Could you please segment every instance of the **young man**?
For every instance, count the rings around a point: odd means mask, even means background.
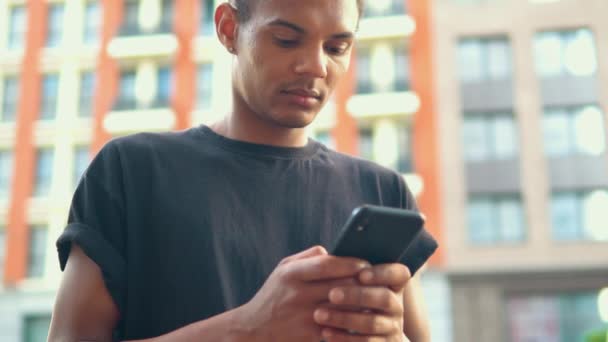
[[[57,242],[61,265],[65,270],[54,310],[49,341],[98,341],[123,340],[170,341],[399,341],[429,341],[429,328],[422,307],[417,278],[409,275],[422,265],[412,262],[413,271],[400,263],[372,266],[359,259],[331,257],[322,246],[331,245],[353,208],[364,203],[414,209],[415,203],[400,174],[374,164],[337,153],[306,137],[305,127],[311,123],[348,68],[362,6],[359,0],[238,0],[220,5],[214,16],[219,40],[234,57],[233,84],[233,109],[225,119],[210,126],[202,126],[178,133],[140,134],[111,141],[100,152],[87,171],[74,196],[67,228]]]

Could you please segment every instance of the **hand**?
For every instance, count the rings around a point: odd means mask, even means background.
[[[411,276],[406,266],[397,263],[391,264],[378,265],[363,271],[358,275],[359,284],[349,285],[343,285],[333,288],[329,293],[329,298],[330,305],[320,305],[314,314],[315,321],[323,327],[322,332],[323,339],[328,342],[350,341],[354,342],[363,341],[391,341],[398,342],[407,341],[403,332],[403,291]]]
[[[371,267],[368,263],[362,260],[353,258],[341,258],[329,255],[323,247],[317,246],[286,258],[281,261],[252,300],[235,310],[235,328],[246,341],[321,341],[321,327],[313,320],[313,312],[320,303],[327,302],[328,294],[332,288],[343,286],[351,287],[357,284],[356,277],[362,269]]]

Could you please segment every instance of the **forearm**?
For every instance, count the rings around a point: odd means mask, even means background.
[[[153,338],[142,340],[124,341],[127,342],[172,342],[209,341],[243,342],[255,340],[249,334],[241,329],[242,324],[239,321],[238,308],[204,320],[199,321],[173,331],[164,335]]]

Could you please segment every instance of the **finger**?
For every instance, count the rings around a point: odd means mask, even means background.
[[[387,264],[377,265],[363,271],[359,275],[359,280],[363,285],[380,286],[386,286],[396,291],[400,291],[407,283],[411,277],[409,270],[405,265],[398,263]]]
[[[329,293],[329,301],[331,304],[351,307],[356,307],[360,310],[374,310],[386,313],[392,315],[403,315],[403,303],[393,291],[385,287],[353,286],[348,287],[339,287],[332,289]]]
[[[343,329],[331,328],[327,327],[323,329],[321,335],[324,342],[388,342],[403,342],[397,337],[375,336],[365,335],[349,332]]]
[[[362,312],[346,312],[335,310],[329,310],[325,308],[316,309],[313,316],[316,323],[324,327],[342,329],[346,331],[355,331],[361,335],[384,336],[388,336],[399,332],[400,328],[400,324],[394,318],[378,314]]]
[[[287,257],[282,260],[279,264],[279,265],[286,264],[293,261],[310,257],[315,256],[323,255],[327,255],[328,253],[326,249],[323,246],[317,245],[293,255]]]
[[[321,255],[293,261],[286,265],[287,269],[286,271],[289,277],[293,277],[302,281],[312,281],[336,279],[356,276],[363,269],[370,267],[369,263],[363,260],[355,258],[336,257],[329,255]]]

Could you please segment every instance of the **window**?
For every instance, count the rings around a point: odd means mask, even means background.
[[[172,94],[173,80],[172,71],[170,66],[163,66],[158,68],[157,75],[158,79],[157,80],[158,84],[157,103],[158,107],[169,107]]]
[[[59,79],[58,74],[45,74],[43,78],[41,99],[42,101],[40,109],[41,111],[40,115],[40,119],[45,120],[49,120],[54,119],[56,115],[56,111],[58,91],[58,85]]]
[[[173,31],[173,17],[174,15],[173,0],[162,0],[162,8],[160,24],[159,31],[163,33],[169,33]]]
[[[357,49],[357,93],[362,94],[378,92],[386,92],[407,91],[410,87],[410,67],[409,56],[406,51],[405,47],[400,43],[388,46],[382,45],[374,49],[373,55],[371,47],[362,47]],[[387,66],[392,67],[391,71],[386,71]],[[387,79],[387,72],[391,74]]]
[[[46,252],[47,232],[47,228],[44,226],[36,225],[31,227],[30,228],[30,232],[29,241],[27,273],[28,278],[41,278],[44,274],[45,258]]]
[[[592,341],[584,337],[592,331],[605,329],[605,324],[599,316],[598,292],[588,291],[590,292],[568,292],[552,295],[535,295],[511,296],[506,299],[508,326],[510,337],[509,341],[518,342],[541,341]]]
[[[599,107],[591,105],[591,106],[563,108],[546,108],[543,119],[543,131],[544,149],[547,156],[552,157],[560,157],[579,154],[586,155],[599,155],[605,153],[606,143],[606,135],[603,114]]]
[[[598,189],[590,191],[554,191],[551,197],[550,210],[553,235],[554,239],[558,241],[572,241],[583,240],[608,241],[608,230],[606,230],[608,223],[605,212],[608,207],[608,189]]]
[[[460,78],[462,83],[475,83],[493,80],[503,80],[510,79],[512,70],[511,53],[510,43],[507,38],[465,38],[460,40],[458,48],[459,68]]]
[[[206,63],[199,66],[197,72],[197,109],[207,110],[211,108],[212,100],[213,78],[213,65],[210,63]]]
[[[117,101],[115,105],[115,109],[120,110],[124,110],[133,109],[136,107],[135,86],[135,78],[136,74],[134,70],[123,70],[120,76],[120,80],[119,93]]]
[[[536,34],[534,50],[535,54],[535,61],[537,73],[542,77],[550,77],[562,75],[585,76],[589,76],[597,73],[597,58],[594,37],[592,32],[588,29],[583,29],[563,31],[553,31],[541,32]]]
[[[25,317],[24,324],[24,342],[33,342],[46,341],[48,335],[51,319],[51,315],[38,315],[34,316],[29,316]]]
[[[214,34],[215,30],[214,17],[214,12],[215,8],[214,4],[214,0],[202,0],[198,3],[200,3],[200,16],[201,20],[199,29],[202,34],[206,36]]]
[[[370,52],[368,48],[363,47],[359,47],[356,51],[357,55],[356,63],[357,81],[357,93],[363,94],[372,92],[372,85],[370,72],[371,72],[370,56]]]
[[[373,137],[373,130],[370,128],[363,128],[359,130],[359,157],[369,160],[374,160]]]
[[[60,45],[63,33],[64,3],[50,3],[48,9],[48,27],[46,45],[48,47],[56,47]]]
[[[16,5],[9,8],[8,44],[8,48],[12,50],[15,49],[21,49],[25,46],[26,32],[26,10],[25,6],[21,5]]]
[[[137,35],[139,32],[138,17],[138,13],[139,7],[137,1],[124,1],[123,22],[123,26],[121,29],[121,35]]]
[[[381,16],[400,15],[404,15],[406,11],[405,8],[405,0],[385,0],[381,1],[365,1],[364,17],[376,17]]]
[[[398,134],[398,157],[397,161],[396,170],[401,173],[411,173],[413,170],[413,163],[411,143],[411,132],[410,127],[404,127],[399,129]]]
[[[78,184],[82,176],[86,170],[90,162],[90,150],[89,146],[77,146],[74,151],[74,171],[73,180],[75,185]]]
[[[44,196],[48,195],[51,186],[53,170],[53,161],[54,153],[53,148],[44,147],[37,150],[37,155],[36,170],[34,188],[34,196]]]
[[[394,91],[405,91],[409,90],[410,86],[410,67],[409,56],[406,52],[404,46],[399,45],[395,47],[395,80]]]
[[[85,8],[84,33],[83,41],[87,44],[94,44],[98,42],[100,34],[101,20],[102,17],[99,2],[97,1],[87,1]]]
[[[463,125],[463,135],[462,135],[465,160],[469,162],[475,162],[512,159],[516,156],[518,148],[517,139],[517,130],[515,126],[514,118],[511,114],[499,113],[489,113],[487,114],[465,114]]]
[[[19,98],[19,88],[20,84],[19,79],[15,76],[5,76],[3,83],[2,99],[0,101],[2,101],[2,106],[0,112],[0,122],[10,122],[15,121],[17,111],[17,107]]]
[[[473,195],[469,198],[468,209],[468,216],[469,238],[470,242],[475,245],[485,245],[501,243],[513,243],[523,241],[525,236],[525,222],[521,199],[518,195]]]
[[[93,104],[95,88],[96,78],[94,72],[90,71],[86,71],[81,73],[79,101],[79,109],[78,114],[82,117],[91,117],[93,113]]]
[[[0,198],[7,198],[11,190],[12,173],[13,161],[13,152],[5,150],[0,150]]]

